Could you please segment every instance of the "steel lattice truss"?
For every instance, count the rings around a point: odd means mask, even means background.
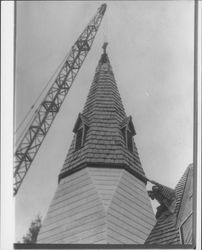
[[[66,96],[75,78],[91,47],[105,12],[106,8],[106,4],[102,4],[98,10],[96,14],[89,23],[73,46],[67,59],[61,69],[56,79],[42,102],[37,110],[35,117],[24,136],[19,145],[15,153],[14,174],[14,195],[16,194],[27,172],[39,149],[44,139]]]

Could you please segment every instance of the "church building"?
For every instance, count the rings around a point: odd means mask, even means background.
[[[148,181],[141,163],[135,141],[136,132],[132,117],[127,115],[124,109],[107,53],[106,52],[106,43],[103,47],[104,51],[99,61],[95,74],[83,111],[78,116],[73,129],[74,136],[63,166],[58,177],[58,186],[38,236],[37,243],[106,244],[192,244],[192,203],[193,165],[188,167],[175,189],[168,188],[151,180],[153,186],[151,191],[147,191],[146,186]],[[156,199],[160,204],[155,215],[151,205],[151,199]]]

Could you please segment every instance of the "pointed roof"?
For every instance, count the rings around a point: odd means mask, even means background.
[[[132,134],[135,135],[135,129],[131,117],[127,117],[121,99],[107,53],[106,52],[106,46],[104,47],[104,53],[102,54],[95,72],[95,74],[82,114],[80,114],[75,124],[73,131],[75,133],[63,167],[59,176],[59,179],[72,173],[85,166],[102,167],[107,167],[124,168],[131,172],[146,183],[145,175],[141,165],[141,164],[135,143],[133,140],[133,152],[130,152],[126,146],[121,128],[129,123],[132,130]],[[88,126],[84,145],[79,150],[75,150],[76,131],[81,122],[86,123]]]
[[[190,183],[192,182],[193,184],[193,166],[191,163],[187,168],[180,180],[177,184],[174,191],[175,191],[175,195],[176,199],[175,209],[173,213],[171,213],[168,209],[163,211],[160,216],[159,216],[155,225],[145,243],[146,244],[164,245],[167,244],[181,244],[179,226],[178,222],[179,218],[179,213],[185,206],[185,202],[183,202],[184,199],[186,195],[186,193],[190,187]]]
[[[137,134],[136,133],[134,125],[132,121],[132,117],[130,116],[128,117],[126,117],[121,124],[120,127],[122,129],[125,127],[129,127],[133,135]]]
[[[88,120],[83,114],[79,113],[79,114],[73,129],[73,132],[76,133],[81,124],[83,124],[87,126],[88,127],[89,127],[89,123]]]

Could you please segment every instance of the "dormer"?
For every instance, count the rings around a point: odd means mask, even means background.
[[[121,124],[120,129],[121,129],[124,140],[126,146],[130,152],[133,152],[133,137],[136,133],[133,122],[132,121],[132,117],[130,116],[126,118],[125,118]]]
[[[75,146],[75,151],[76,151],[83,147],[85,143],[86,136],[89,126],[89,124],[86,117],[80,113],[79,113],[78,117],[74,126],[73,131],[76,135]]]

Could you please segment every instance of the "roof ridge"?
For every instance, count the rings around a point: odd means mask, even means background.
[[[176,207],[175,212],[177,217],[179,213],[179,211],[180,205],[183,198],[184,193],[187,181],[187,177],[188,177],[190,170],[190,166],[189,168],[190,164],[186,169],[183,175],[180,179],[175,188],[176,198]],[[183,186],[183,192],[179,194],[178,188],[179,189],[180,187],[180,191]]]
[[[189,178],[192,168],[193,170],[193,164],[189,164],[180,180],[176,186],[175,190],[176,192],[176,196],[179,196],[176,198],[180,197],[179,198],[176,203],[176,224],[178,223],[179,217],[181,215],[179,215],[181,208],[182,205],[183,207],[183,201],[186,189],[187,189],[187,181],[188,183],[190,176]],[[182,192],[180,192],[181,188],[182,190]],[[180,187],[180,190],[179,189]]]

